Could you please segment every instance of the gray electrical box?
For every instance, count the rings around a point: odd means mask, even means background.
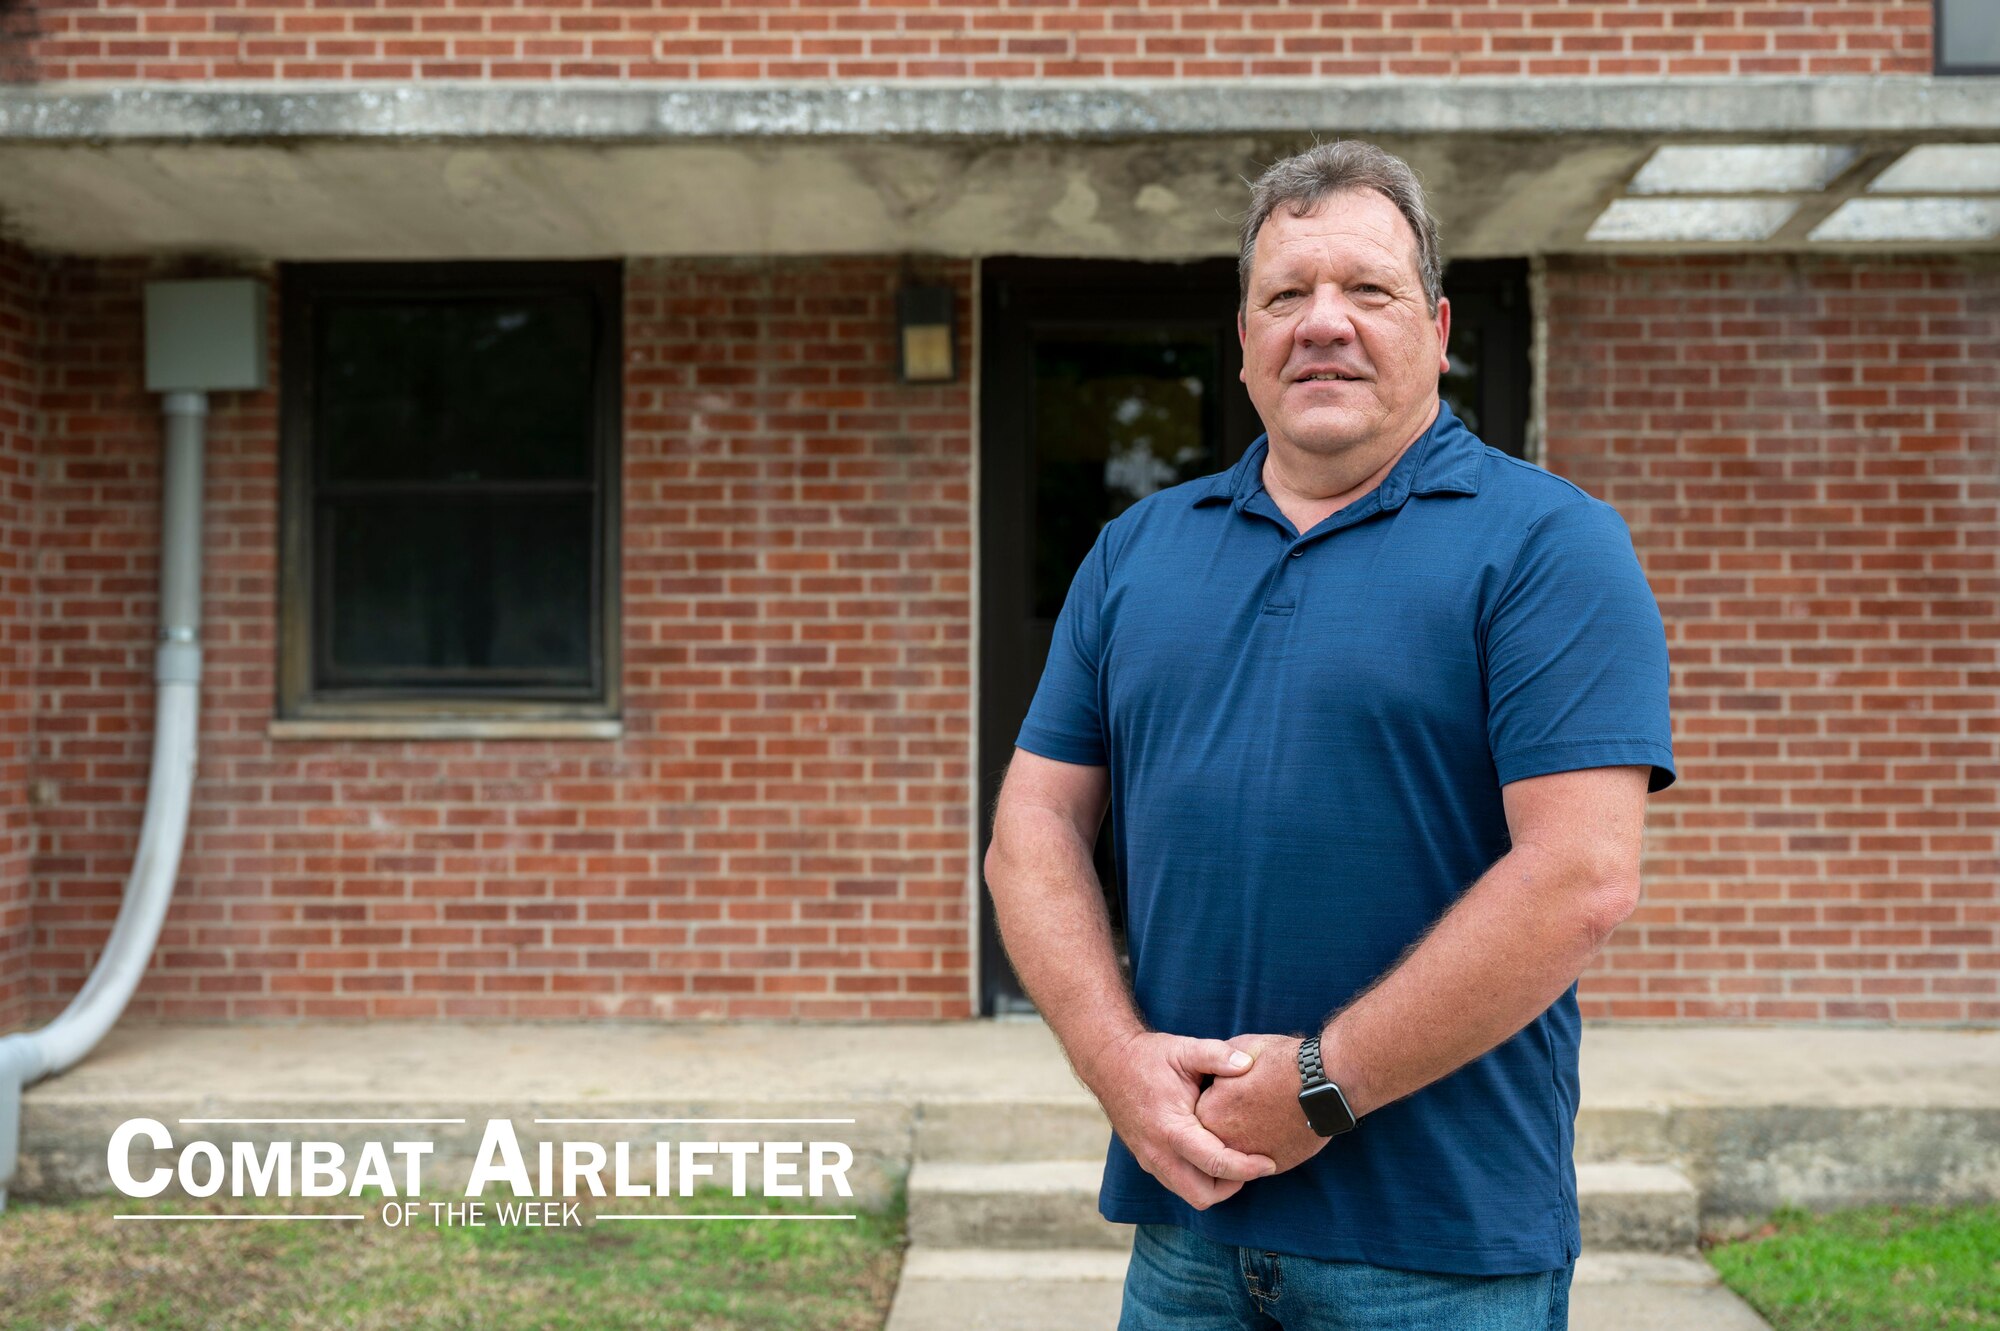
[[[261,390],[266,387],[267,341],[266,292],[263,282],[252,278],[150,282],[145,286],[146,384],[151,392]]]
[[[1982,73],[2000,69],[2000,13],[1990,0],[1944,0],[1936,11],[1937,23],[1936,44],[1941,57],[1939,73]]]

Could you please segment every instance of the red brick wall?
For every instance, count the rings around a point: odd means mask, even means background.
[[[627,271],[624,563],[626,734],[619,742],[273,741],[276,443],[273,396],[218,396],[211,431],[203,749],[193,828],[175,910],[133,1012],[140,1017],[960,1016],[969,1011],[971,388],[907,389],[893,384],[893,260],[635,263]],[[1679,784],[1653,804],[1645,902],[1585,984],[1585,1011],[1600,1017],[2000,1021],[2000,853],[2000,575],[2000,267],[1988,260],[1717,259],[1552,261],[1548,276],[1548,461],[1625,512],[1666,615],[1674,656]],[[138,264],[67,262],[49,268],[42,405],[39,774],[52,780],[34,914],[36,1008],[45,1016],[79,984],[110,922],[137,833],[150,739],[158,418],[139,382]],[[5,384],[7,316],[29,271],[16,257],[0,283],[0,386]],[[970,270],[949,267],[961,297],[961,363],[970,365]],[[0,785],[18,819],[23,776]]]
[[[1548,463],[1622,509],[1663,608],[1673,655],[1678,785],[1652,803],[1644,902],[1584,984],[1585,1013],[1598,1016],[1994,1022],[2000,1020],[1996,828],[2000,828],[2000,619],[1995,559],[2000,540],[2000,268],[1990,260],[1758,259],[1552,262],[1548,281]]]
[[[1504,0],[1419,3],[1414,0],[1230,0],[1118,0],[1080,5],[1071,0],[948,0],[936,6],[889,0],[833,0],[795,5],[783,0],[644,0],[613,4],[406,3],[227,4],[220,0],[40,0],[29,7],[41,34],[27,49],[34,74],[45,79],[728,79],[1071,78],[1922,74],[1931,68],[1932,4],[1848,0],[1792,5],[1759,0]]]
[[[28,1016],[33,827],[28,800],[33,759],[34,543],[36,524],[34,493],[38,430],[37,397],[43,304],[44,269],[20,249],[0,242],[0,1032],[22,1024]]]
[[[131,1012],[135,1017],[955,1017],[969,1014],[971,418],[969,386],[905,388],[893,379],[895,260],[781,263],[635,261],[627,270],[623,547],[625,736],[619,741],[274,741],[277,409],[273,394],[215,396],[208,456],[202,748],[192,827],[175,906]],[[44,774],[56,780],[36,923],[39,1008],[73,993],[106,934],[137,836],[150,742],[159,430],[154,399],[141,389],[138,265],[65,262],[56,270],[47,431]],[[970,267],[945,270],[960,291],[961,365],[969,362]]]

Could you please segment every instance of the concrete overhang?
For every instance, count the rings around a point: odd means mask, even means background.
[[[1425,177],[1451,256],[1767,249],[2000,249],[1992,235],[1920,240],[1821,224],[1918,146],[2000,143],[2000,78],[1881,77],[1816,79],[1250,81],[1092,84],[699,85],[133,86],[0,88],[0,232],[42,251],[79,254],[194,253],[256,259],[543,257],[874,253],[1019,254],[1177,258],[1232,253],[1248,175],[1316,138],[1366,137],[1407,157]],[[1632,186],[1659,147],[1826,144],[1839,170],[1819,188],[1764,193],[1794,205],[1762,236],[1652,241],[1593,225]],[[1758,191],[1717,186],[1733,200],[1758,200]]]

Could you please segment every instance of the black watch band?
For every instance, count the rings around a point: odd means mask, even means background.
[[[1300,1103],[1310,1126],[1319,1136],[1330,1137],[1352,1130],[1357,1122],[1339,1087],[1325,1076],[1320,1050],[1320,1036],[1314,1035],[1304,1040],[1298,1050],[1297,1061],[1301,1079]]]

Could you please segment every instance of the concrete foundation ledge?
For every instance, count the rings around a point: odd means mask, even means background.
[[[458,1117],[465,1123],[421,1128],[437,1142],[436,1177],[473,1154],[487,1118],[511,1119],[524,1143],[538,1136],[637,1140],[645,1129],[536,1126],[535,1117],[836,1117],[855,1121],[823,1129],[854,1147],[856,1188],[884,1197],[901,1185],[914,1160],[962,1165],[1071,1160],[1099,1168],[1109,1129],[1039,1022],[974,1022],[892,1026],[710,1025],[122,1025],[81,1065],[26,1091],[18,1196],[109,1192],[104,1156],[113,1130],[128,1117],[160,1118],[177,1134],[239,1130],[178,1125],[180,1117]],[[1678,1167],[1698,1192],[1700,1228],[1719,1231],[1788,1203],[1818,1209],[1886,1202],[1969,1202],[2000,1198],[2000,1031],[1594,1026],[1585,1034],[1578,1163],[1648,1163]],[[394,1129],[325,1125],[314,1136],[354,1144]],[[241,1128],[241,1139],[270,1141],[301,1130],[271,1125]],[[651,1131],[684,1138],[686,1129],[663,1125]]]

